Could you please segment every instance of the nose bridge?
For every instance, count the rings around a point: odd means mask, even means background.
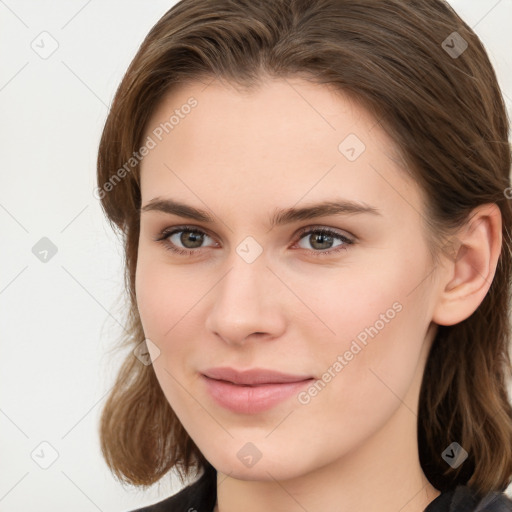
[[[267,253],[263,251],[263,247],[251,236],[246,236],[234,249],[231,253],[228,262],[230,270],[226,276],[223,283],[220,283],[222,291],[220,300],[225,298],[230,304],[230,310],[239,303],[243,304],[248,300],[253,303],[251,307],[258,309],[264,307],[265,298],[261,294],[262,285],[268,281],[268,275],[270,273],[267,267]]]
[[[277,295],[273,287],[281,285],[267,266],[267,260],[263,251],[258,249],[254,242],[250,240],[245,240],[237,246],[231,255],[228,262],[229,270],[215,288],[213,303],[207,319],[207,327],[227,341],[234,342],[240,342],[253,333],[267,333],[275,336],[281,326],[280,309],[275,303]]]

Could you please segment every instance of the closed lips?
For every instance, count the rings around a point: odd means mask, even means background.
[[[303,375],[296,375],[288,374],[273,370],[257,368],[241,371],[226,367],[219,367],[217,368],[211,368],[203,372],[203,375],[211,379],[225,381],[232,384],[242,386],[255,386],[267,384],[280,384],[298,382],[313,379],[313,376]]]

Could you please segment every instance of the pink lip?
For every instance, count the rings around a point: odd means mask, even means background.
[[[287,374],[272,370],[257,368],[241,371],[228,367],[217,367],[208,369],[202,373],[206,376],[218,380],[222,380],[241,385],[252,385],[283,383],[297,382],[312,378],[310,375],[297,375]]]
[[[249,414],[254,414],[271,408],[295,394],[311,381],[314,377],[293,375],[262,369],[255,369],[239,372],[231,368],[213,368],[204,372],[201,376],[206,385],[208,391],[214,400],[220,405],[234,412]]]

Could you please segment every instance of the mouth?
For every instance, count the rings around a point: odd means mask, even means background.
[[[252,375],[253,383],[241,382],[234,382],[230,380],[218,379],[202,374],[201,377],[208,393],[216,404],[237,414],[257,414],[271,409],[295,396],[306,386],[315,381],[313,377],[300,378],[288,376],[287,380],[276,382],[269,381],[269,377],[261,377],[257,379]],[[283,379],[282,374],[281,377],[272,377]],[[257,384],[254,380],[260,380]]]
[[[268,384],[281,384],[299,382],[314,378],[310,375],[299,375],[289,374],[274,370],[261,368],[255,368],[241,371],[228,367],[219,367],[206,370],[203,375],[211,379],[223,381],[240,386],[258,386]]]

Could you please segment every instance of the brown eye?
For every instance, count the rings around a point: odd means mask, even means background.
[[[165,248],[175,253],[191,255],[198,252],[203,246],[206,237],[212,239],[203,231],[196,228],[182,226],[176,228],[164,230],[156,240],[164,244]]]
[[[186,247],[184,248],[196,248],[200,247],[204,240],[205,235],[196,231],[182,230],[184,231],[176,232],[173,236],[177,235],[180,233],[182,234],[178,237],[178,241]]]
[[[299,244],[299,247],[306,249],[309,252],[318,255],[326,255],[335,253],[341,250],[346,250],[348,245],[355,243],[353,241],[340,233],[324,228],[310,228],[300,233],[300,240],[307,240],[309,236],[309,244],[312,249]],[[334,243],[337,239],[339,243]]]

